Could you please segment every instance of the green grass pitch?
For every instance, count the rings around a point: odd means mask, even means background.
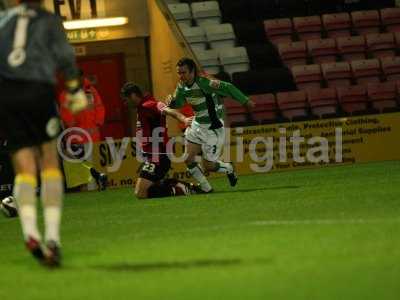
[[[62,230],[64,265],[62,269],[50,271],[39,266],[26,252],[22,243],[18,219],[0,218],[0,299],[58,299],[169,299],[296,299],[319,300],[331,299],[372,300],[400,299],[400,161],[368,164],[248,176],[242,176],[236,189],[229,188],[226,178],[214,179],[215,194],[146,201],[139,201],[134,198],[132,190],[128,189],[66,195]]]

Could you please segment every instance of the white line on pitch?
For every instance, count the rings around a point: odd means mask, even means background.
[[[307,220],[264,220],[256,221],[248,223],[248,225],[259,226],[264,226],[291,225],[324,225],[347,224],[361,224],[384,223],[400,223],[400,219],[311,219]]]

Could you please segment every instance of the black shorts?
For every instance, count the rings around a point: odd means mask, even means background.
[[[0,138],[7,140],[10,151],[14,151],[26,147],[38,146],[57,137],[60,131],[60,124],[56,108],[56,96],[54,86],[48,84],[42,83],[5,80],[0,78]]]
[[[159,157],[158,161],[151,156],[152,155],[148,155],[144,157],[146,161],[140,166],[138,171],[140,179],[141,178],[143,178],[153,182],[155,182],[159,181],[164,178],[167,174],[171,167],[171,162],[167,155],[161,155],[157,156]]]

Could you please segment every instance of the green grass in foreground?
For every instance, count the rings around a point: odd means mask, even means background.
[[[169,299],[242,299],[363,299],[400,299],[400,161],[249,176],[241,176],[238,187],[232,190],[224,178],[213,181],[216,194],[145,201],[137,201],[130,189],[67,195],[66,199],[62,232],[63,240],[64,268],[54,271],[43,269],[28,254],[23,247],[18,219],[0,218],[0,299]]]

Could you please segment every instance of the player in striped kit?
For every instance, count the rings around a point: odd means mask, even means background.
[[[186,151],[187,157],[185,162],[192,177],[198,181],[202,190],[207,193],[212,191],[212,187],[196,162],[195,157],[202,152],[203,164],[206,170],[210,172],[217,172],[226,174],[229,180],[231,186],[235,186],[238,180],[234,170],[233,164],[219,160],[225,139],[224,116],[224,109],[222,97],[230,97],[251,109],[255,104],[236,87],[230,83],[199,76],[196,64],[191,58],[182,58],[177,64],[177,71],[180,81],[173,96],[168,100],[170,108],[180,108],[186,103],[190,104],[194,110],[195,116],[191,126],[186,129],[185,138],[187,142]]]

